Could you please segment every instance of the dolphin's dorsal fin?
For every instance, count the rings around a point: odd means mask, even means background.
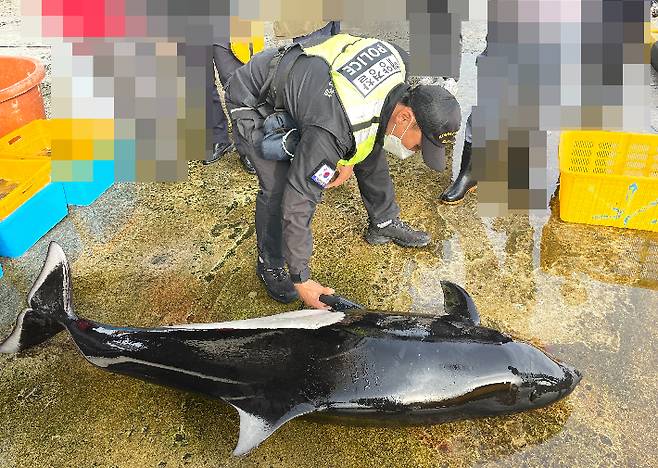
[[[462,288],[456,284],[448,281],[441,281],[441,285],[444,295],[444,306],[446,314],[470,323],[476,326],[480,324],[480,318],[478,310],[469,294]]]
[[[274,421],[270,420],[266,417],[257,415],[240,408],[234,404],[230,404],[238,411],[240,418],[240,426],[238,442],[232,454],[238,456],[245,455],[255,448],[268,438],[279,428],[287,422],[299,416],[310,413],[317,409],[311,404],[302,404],[295,407]]]

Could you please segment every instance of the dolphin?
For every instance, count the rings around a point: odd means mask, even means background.
[[[256,447],[289,420],[318,411],[359,420],[382,419],[420,424],[431,424],[451,420],[519,412],[548,405],[568,395],[581,380],[581,373],[528,343],[517,341],[496,330],[481,326],[477,308],[466,291],[454,283],[442,282],[445,315],[438,316],[386,313],[362,309],[338,312],[329,310],[301,310],[265,317],[225,322],[188,324],[150,328],[131,328],[106,325],[77,316],[73,310],[70,268],[61,246],[51,242],[45,264],[28,296],[28,306],[17,318],[13,331],[0,345],[0,353],[17,353],[40,344],[66,329],[87,361],[108,371],[220,399],[237,409],[240,419],[239,439],[233,455],[244,455]]]

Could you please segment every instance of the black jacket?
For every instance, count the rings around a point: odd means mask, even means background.
[[[290,168],[282,206],[284,255],[293,279],[299,283],[310,277],[309,262],[312,252],[311,220],[317,204],[321,199],[323,189],[311,180],[310,175],[324,163],[335,169],[338,162],[353,152],[353,136],[348,120],[330,79],[329,66],[321,58],[302,55],[294,62],[284,88],[283,104],[297,124],[302,136]],[[253,105],[268,75],[270,62],[277,53],[277,49],[268,49],[252,57],[247,64],[236,71],[229,81],[226,91],[226,99],[233,108]],[[404,84],[395,88],[389,95],[382,111],[380,129],[373,153],[379,153],[383,142],[383,134],[392,110],[409,86]],[[395,45],[408,70],[408,54]],[[267,102],[275,105],[271,95]]]

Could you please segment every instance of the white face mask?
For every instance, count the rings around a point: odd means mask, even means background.
[[[384,136],[384,143],[383,148],[387,151],[393,154],[402,160],[404,160],[415,154],[415,151],[407,149],[402,143],[402,139],[406,133],[410,126],[412,122],[410,122],[408,126],[403,133],[401,137],[398,137],[391,134]],[[396,123],[393,128],[392,133],[395,129]]]

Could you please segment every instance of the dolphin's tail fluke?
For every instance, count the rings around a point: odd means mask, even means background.
[[[59,332],[65,329],[65,324],[77,318],[72,310],[70,272],[68,262],[62,248],[57,244],[52,242],[49,247],[47,257],[41,272],[28,296],[28,307],[18,316],[12,332],[4,341],[0,342],[0,353],[17,353],[44,342]]]

